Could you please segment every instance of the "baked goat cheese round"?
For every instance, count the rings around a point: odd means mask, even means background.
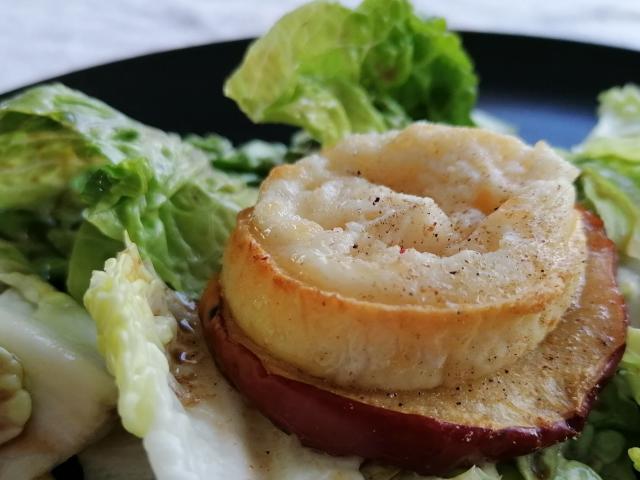
[[[510,364],[534,348],[553,330],[579,291],[583,280],[586,248],[580,213],[576,212],[574,181],[579,171],[542,142],[531,147],[512,137],[477,129],[417,123],[401,131],[353,136],[340,144],[292,164],[275,168],[262,185],[256,207],[242,213],[225,252],[221,280],[225,301],[236,324],[255,345],[291,367],[334,384],[365,389],[406,390],[454,384],[485,375]]]

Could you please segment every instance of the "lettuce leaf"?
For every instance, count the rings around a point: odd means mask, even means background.
[[[66,190],[71,179],[80,172],[93,165],[103,163],[104,159],[99,150],[84,140],[82,132],[90,131],[94,124],[93,118],[100,118],[111,109],[100,102],[92,101],[78,93],[69,91],[60,86],[34,88],[0,103],[0,209],[17,208],[37,209]]]
[[[628,381],[629,372],[623,368],[613,379],[602,393],[596,406],[590,415],[586,427],[580,436],[567,444],[566,453],[568,457],[584,462],[600,474],[604,480],[632,480],[636,478],[632,464],[628,456],[629,449],[640,444],[640,413]]]
[[[582,171],[578,184],[582,200],[603,219],[608,236],[615,242],[620,254],[618,277],[620,286],[625,297],[632,325],[638,325],[640,320],[640,89],[633,84],[604,91],[599,97],[599,121],[583,143],[575,148],[569,157]],[[636,477],[628,454],[634,455],[640,442],[640,331],[632,326],[628,332],[627,348],[617,375],[603,393],[596,407],[589,417],[587,427],[581,437],[570,446],[569,453],[593,466],[606,479],[631,479]]]
[[[0,346],[0,446],[21,434],[31,414],[32,408],[32,402],[30,394],[26,389],[24,374],[24,370],[21,362],[15,355],[4,348]]]
[[[115,377],[119,391],[118,410],[126,430],[141,438],[155,476],[160,480],[173,479],[244,478],[271,480],[315,480],[319,479],[364,480],[406,480],[424,478],[383,467],[359,469],[360,460],[355,458],[336,458],[302,447],[295,438],[280,431],[258,412],[245,404],[240,396],[219,373],[208,352],[192,304],[184,302],[160,280],[150,264],[144,263],[134,243],[127,243],[126,249],[107,261],[104,271],[94,272],[90,287],[85,296],[85,304],[97,324],[99,348],[106,358],[108,367]],[[501,478],[493,465],[474,467],[453,478],[457,480],[497,480]],[[188,363],[176,363],[176,352],[184,352],[190,358]],[[87,461],[91,465],[100,464],[102,460],[95,455],[102,449],[98,448]],[[189,383],[188,378],[199,378],[196,387]],[[129,471],[116,469],[126,478]],[[183,328],[178,328],[178,317]],[[179,337],[186,334],[186,340]]]
[[[583,170],[578,184],[583,197],[604,221],[608,236],[617,244],[620,251],[631,258],[640,259],[640,89],[633,85],[606,90],[600,95],[599,120],[596,126],[584,142],[574,149],[571,160]]]
[[[32,400],[32,413],[22,433],[7,443],[0,445],[0,478],[34,478],[47,472],[54,466],[76,453],[101,434],[102,428],[112,419],[116,398],[115,386],[97,349],[95,325],[85,310],[68,296],[56,290],[36,275],[15,270],[27,271],[28,267],[18,251],[6,245],[0,250],[9,255],[0,265],[9,269],[0,272],[0,346],[17,357],[24,371],[26,389]]]
[[[421,476],[415,473],[404,472],[397,468],[384,466],[373,463],[368,463],[363,465],[361,471],[365,480],[445,480],[440,477],[425,476]],[[450,480],[500,480],[503,478],[498,472],[494,465],[489,464],[481,467],[474,466],[467,470],[456,475],[446,477]]]
[[[626,381],[629,387],[632,397],[637,404],[640,404],[640,328],[631,327],[628,332],[627,343],[627,347],[620,365],[621,370],[620,374]],[[640,411],[636,417],[638,421],[634,423],[640,432]]]
[[[604,480],[632,480],[636,478],[632,463],[628,455],[629,450],[640,445],[640,409],[638,405],[640,398],[640,329],[630,328],[627,343],[627,348],[617,374],[601,394],[595,407],[589,415],[587,424],[581,436],[567,444],[566,452],[569,457],[586,463],[599,473]]]
[[[146,259],[150,259],[163,279],[177,289],[193,296],[199,295],[206,281],[218,268],[222,248],[239,210],[251,204],[255,197],[255,190],[247,187],[245,179],[215,169],[204,152],[177,136],[141,124],[97,100],[59,84],[35,87],[0,105],[0,237],[13,242],[37,268],[43,277],[62,285],[65,276],[68,290],[79,300],[87,287],[91,271],[122,248],[125,231],[137,242]]]
[[[66,192],[37,209],[12,209],[0,210],[0,239],[9,243],[21,252],[30,264],[34,272],[39,274],[43,279],[59,287],[64,287],[68,269],[69,257],[73,247],[78,228],[82,221],[82,207],[77,197],[70,192]]]
[[[90,118],[102,114],[102,105],[83,102],[74,91],[70,96],[64,89],[52,87],[39,87],[27,91],[0,103],[0,238],[12,242],[28,259],[39,274],[45,279],[63,286],[67,271],[67,262],[76,229],[81,221],[82,206],[70,191],[72,179],[92,166],[105,162],[98,150],[86,142],[76,125],[88,122]]]
[[[584,143],[567,156],[583,170],[578,185],[582,200],[603,218],[608,236],[614,240],[620,253],[618,280],[626,301],[632,324],[640,327],[640,88],[630,85],[605,91],[600,97],[600,120]],[[510,480],[556,480],[575,479],[634,480],[640,467],[640,329],[631,327],[628,332],[627,349],[616,375],[602,393],[588,420],[586,427],[579,437],[560,446],[548,448],[534,454],[516,459],[515,466],[510,462],[498,465],[502,478]],[[371,477],[382,480],[404,478],[400,472],[386,470],[387,476]]]
[[[331,144],[351,133],[382,131],[403,126],[412,120],[427,119],[433,121],[464,125],[473,124],[470,115],[476,99],[477,82],[470,59],[465,53],[457,36],[447,31],[443,19],[420,19],[414,13],[408,0],[366,0],[354,11],[335,3],[318,1],[307,4],[286,15],[275,24],[268,33],[250,47],[241,65],[226,82],[224,90],[253,121],[283,123],[301,127],[324,144]]]
[[[139,247],[144,256],[152,262],[162,279],[178,290],[197,298],[212,274],[219,269],[223,248],[240,210],[254,203],[256,191],[247,187],[243,180],[233,178],[210,167],[204,155],[183,143],[173,145],[182,152],[165,152],[171,158],[166,164],[154,165],[143,157],[134,157],[113,165],[107,165],[93,172],[86,180],[82,188],[82,197],[89,205],[84,217],[104,235],[116,241],[122,239],[126,232]],[[74,291],[83,290],[74,286]]]
[[[143,262],[135,244],[127,243],[126,249],[106,262],[104,271],[94,272],[84,302],[97,325],[99,346],[114,377],[119,391],[118,410],[125,429],[142,439],[154,473],[159,480],[176,479],[244,478],[272,480],[306,480],[327,479],[362,480],[356,459],[334,458],[301,447],[294,437],[284,434],[258,413],[246,405],[240,396],[224,379],[216,368],[205,345],[193,304],[184,302],[162,282],[150,265]],[[176,363],[177,353],[184,352],[189,362]],[[189,382],[189,378],[197,378],[198,382]],[[181,330],[175,318],[180,318]]]
[[[118,424],[109,434],[99,441],[91,445],[77,455],[82,468],[84,480],[154,480],[154,476],[148,461],[147,456],[140,439],[130,434]]]
[[[635,327],[640,327],[640,260],[634,259],[621,255],[619,259],[617,277],[619,286],[624,296],[631,325]]]
[[[575,460],[567,460],[563,454],[560,446],[554,446],[523,457],[519,457],[516,461],[517,467],[524,480],[601,480],[600,476],[588,466]],[[614,477],[622,480],[622,477]]]
[[[595,158],[614,157],[634,162],[640,162],[640,91],[637,85],[629,84],[625,86],[613,88],[602,92],[599,97],[599,122],[579,149],[580,152]]]
[[[557,445],[526,456],[520,457],[507,463],[482,465],[473,467],[465,471],[457,473],[452,472],[446,479],[455,480],[603,480],[590,466],[575,460],[568,460],[565,456],[562,446]],[[373,463],[366,463],[361,469],[365,480],[445,480],[440,477],[424,476],[409,472],[405,472],[397,468],[384,466]],[[614,477],[609,477],[612,480],[625,480],[629,477]]]
[[[267,142],[260,140],[252,140],[235,148],[229,140],[219,135],[211,134],[205,136],[191,135],[187,136],[185,140],[205,153],[212,165],[216,168],[224,171],[247,175],[245,179],[257,183],[266,177],[271,169],[288,161],[288,149],[284,144]]]
[[[27,259],[16,246],[9,242],[0,239],[0,274],[15,272],[24,273],[32,273],[32,268]]]
[[[122,242],[108,237],[104,235],[94,226],[90,222],[84,221],[78,231],[71,254],[66,283],[66,287],[70,295],[75,299],[81,301],[85,292],[88,287],[91,275],[93,271],[102,269],[106,260],[116,254],[122,247]]]

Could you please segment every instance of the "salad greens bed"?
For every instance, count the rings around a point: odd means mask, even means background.
[[[472,63],[455,34],[447,31],[443,19],[419,19],[407,0],[366,0],[355,10],[324,1],[310,3],[288,14],[251,47],[223,90],[253,121],[284,123],[301,128],[289,145],[254,140],[238,147],[219,135],[179,137],[136,122],[95,99],[56,83],[32,88],[0,104],[0,478],[31,478],[45,473],[74,454],[79,454],[87,478],[151,478],[145,450],[157,478],[215,478],[214,471],[233,479],[229,465],[201,447],[207,444],[245,461],[232,444],[213,437],[206,401],[198,413],[181,404],[169,347],[178,330],[178,323],[192,308],[209,278],[219,269],[222,250],[237,213],[254,202],[258,185],[273,166],[294,160],[323,145],[333,144],[351,133],[378,132],[423,120],[460,125],[485,125],[473,109],[478,84]],[[620,254],[619,281],[628,303],[631,321],[640,321],[640,88],[629,84],[600,94],[599,122],[588,137],[565,156],[583,171],[576,184],[582,203],[600,215]],[[617,374],[602,394],[580,438],[504,464],[479,466],[450,475],[457,480],[633,479],[640,464],[640,330],[630,326],[627,349]],[[278,432],[266,440],[293,448],[298,458],[274,468],[273,479],[324,478],[341,471],[345,478],[380,480],[416,479],[421,477],[378,465],[328,459],[303,449]],[[217,401],[240,402],[225,390]],[[116,426],[121,422],[127,431],[144,440],[144,446]],[[88,447],[113,427],[115,433]]]

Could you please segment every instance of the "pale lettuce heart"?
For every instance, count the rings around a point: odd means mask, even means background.
[[[0,446],[0,480],[9,480],[34,478],[45,473],[83,448],[101,434],[102,430],[115,415],[116,388],[95,345],[95,326],[85,310],[67,295],[59,292],[35,275],[23,273],[0,273],[0,345],[18,358],[22,368],[24,388],[31,398],[32,412],[24,428],[18,436]]]

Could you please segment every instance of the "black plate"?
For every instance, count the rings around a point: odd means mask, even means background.
[[[516,126],[520,135],[530,142],[545,139],[555,146],[569,147],[581,141],[594,124],[597,93],[612,86],[640,80],[640,52],[573,42],[518,36],[477,33],[462,33],[463,42],[474,61],[481,80],[479,106]],[[252,124],[222,92],[223,81],[240,61],[249,41],[241,40],[158,53],[91,68],[41,82],[58,81],[98,98],[136,119],[159,128],[180,133],[197,133],[216,132],[238,141],[260,138],[287,141],[292,130],[280,126]],[[75,458],[55,470],[56,478],[82,478],[81,468]]]
[[[530,142],[545,139],[555,146],[569,147],[579,142],[593,126],[597,94],[608,87],[634,81],[640,82],[640,52],[580,43],[530,37],[479,33],[462,33],[463,42],[474,61],[480,77],[480,107],[515,125],[520,135]],[[276,126],[255,126],[221,93],[223,81],[239,62],[248,44],[248,39],[177,50],[125,60],[69,74],[54,79],[101,99],[136,119],[163,129],[183,133],[217,132],[238,141],[256,138],[287,140],[290,130]]]

